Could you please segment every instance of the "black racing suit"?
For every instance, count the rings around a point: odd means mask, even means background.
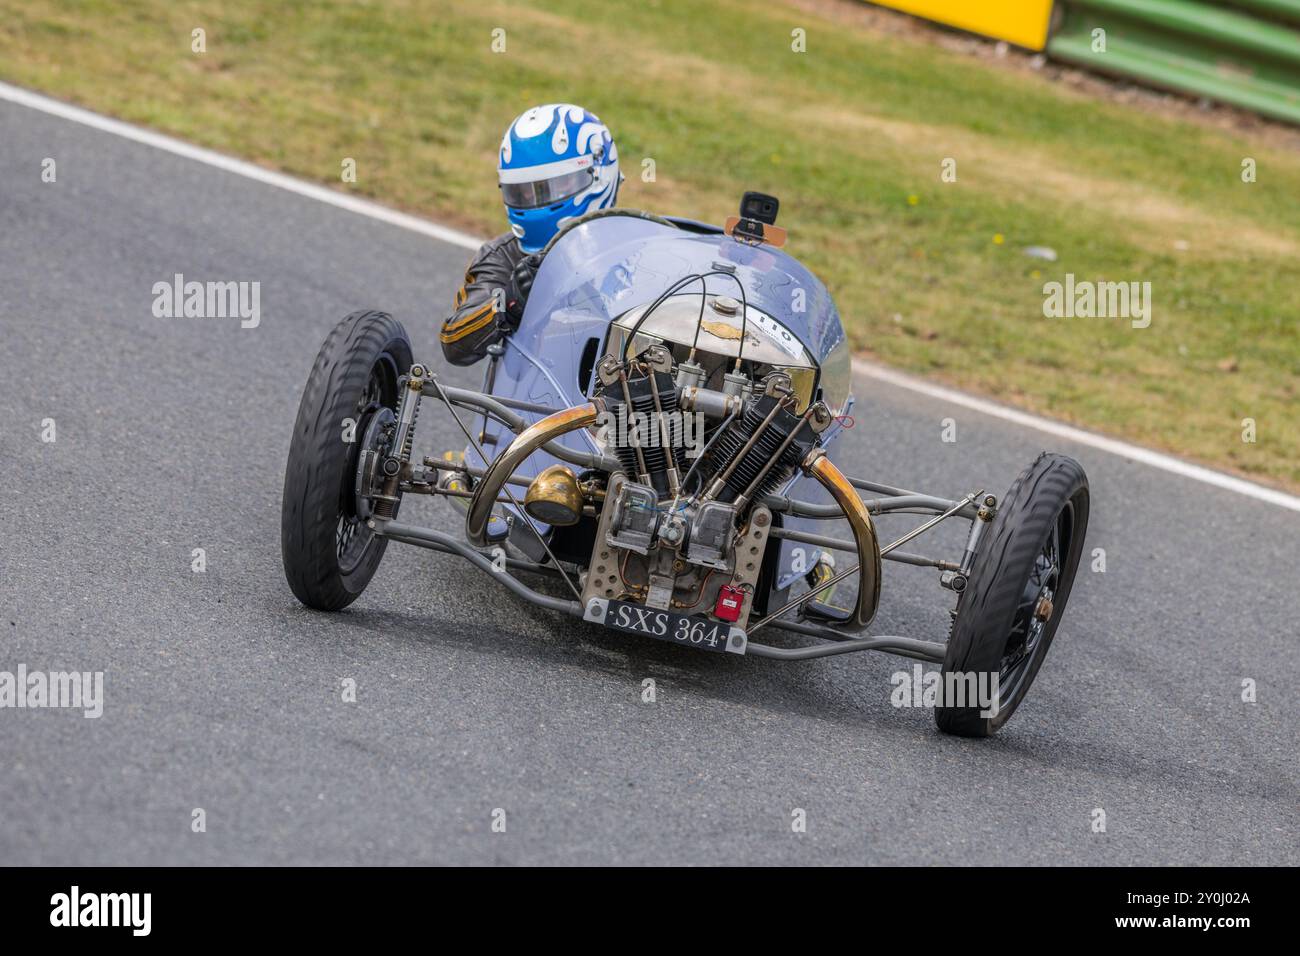
[[[453,313],[443,322],[440,340],[446,360],[456,365],[471,365],[484,357],[489,346],[517,327],[531,279],[530,273],[522,283],[517,273],[523,260],[526,267],[534,258],[524,253],[513,233],[506,233],[483,244],[467,268],[462,286],[455,295]]]

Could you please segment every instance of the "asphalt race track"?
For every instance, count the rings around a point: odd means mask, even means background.
[[[283,468],[299,394],[320,342],[339,317],[361,307],[385,308],[407,324],[420,359],[435,357],[435,327],[469,257],[465,250],[9,103],[0,103],[0,411],[4,418],[0,583],[1,669],[104,671],[104,716],[93,720],[67,710],[0,709],[0,864],[744,863],[1297,864],[1297,560],[1300,514],[861,379],[850,461],[857,473],[954,497],[983,487],[999,495],[1045,444],[1081,459],[1092,479],[1093,513],[1087,550],[1105,548],[1106,572],[1082,569],[1060,634],[1026,703],[998,737],[980,742],[940,737],[927,710],[891,707],[889,675],[913,662],[864,653],[799,664],[707,654],[592,628],[521,604],[461,560],[394,544],[369,591],[346,612],[327,616],[298,606],[281,576],[279,528]],[[179,273],[188,279],[261,282],[261,322],[154,317],[152,286]],[[877,632],[941,639],[951,599],[931,571],[888,565]],[[425,453],[462,445],[438,406],[426,402],[418,440]],[[459,517],[445,502],[407,499],[402,516],[454,530]],[[476,387],[479,373],[446,368],[446,381]],[[42,158],[57,159],[57,182],[41,182]],[[958,441],[939,440],[944,417],[957,420]],[[798,208],[784,212],[798,256]],[[192,549],[206,550],[207,572],[191,571]],[[1257,681],[1257,703],[1241,701],[1244,678]],[[794,808],[806,810],[807,832],[791,832]],[[657,702],[642,703],[643,679],[655,679]],[[56,420],[56,442],[41,441],[43,419]],[[492,832],[493,810],[505,810],[506,833]],[[205,810],[206,832],[191,831],[194,809]],[[342,701],[345,678],[356,680],[356,702]],[[882,538],[918,519],[892,517]]]

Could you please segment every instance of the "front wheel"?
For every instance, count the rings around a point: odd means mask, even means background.
[[[1065,609],[1084,544],[1089,512],[1089,485],[1080,463],[1063,455],[1043,453],[1016,479],[985,533],[967,585],[960,597],[943,667],[944,699],[934,713],[939,730],[960,736],[988,737],[1004,724],[1018,707],[1042,664]],[[961,689],[962,700],[951,699],[949,689]],[[990,698],[997,700],[995,708],[986,705]]]
[[[384,312],[362,311],[346,316],[330,333],[319,352],[303,393],[295,425],[286,470],[282,508],[282,555],[287,582],[297,598],[310,608],[332,611],[346,607],[362,593],[377,568],[386,546],[386,540],[371,533],[357,507],[357,477],[362,441],[380,433],[397,408],[400,377],[412,366],[412,353],[408,336],[400,323]]]

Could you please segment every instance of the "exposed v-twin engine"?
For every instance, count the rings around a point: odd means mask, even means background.
[[[789,480],[832,419],[828,408],[818,401],[800,409],[788,374],[774,371],[757,380],[734,371],[723,376],[723,389],[706,388],[701,368],[688,360],[676,365],[668,348],[653,346],[629,362],[608,355],[598,366],[603,436],[622,469],[609,482],[583,600],[595,597],[632,601],[655,608],[695,614],[744,625],[752,609],[773,517],[762,500]]]

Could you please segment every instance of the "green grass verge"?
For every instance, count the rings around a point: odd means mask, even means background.
[[[621,204],[721,221],[747,187],[779,194],[791,250],[828,282],[858,350],[889,363],[1064,419],[1293,488],[1300,487],[1300,155],[1235,133],[1092,99],[1054,84],[914,40],[870,32],[837,0],[791,3],[558,0],[540,4],[391,0],[242,2],[166,0],[0,0],[0,77],[219,149],[487,234],[505,228],[495,186],[494,151],[510,118],[538,102],[578,101],[599,114],[615,133],[627,179]],[[1142,330],[1121,319],[1045,319],[1043,285],[1068,273],[1081,280],[1150,281],[1154,321]],[[1027,258],[1029,244],[1057,249],[1056,263]],[[357,163],[357,183],[339,182],[345,156]],[[956,159],[957,182],[941,182],[943,159]],[[206,53],[190,51],[194,28],[206,30]],[[1245,157],[1257,162],[1257,182],[1241,182]],[[806,30],[806,53],[791,51],[793,29]],[[1258,441],[1242,442],[1244,418],[1256,420]],[[505,28],[506,52],[492,52],[493,29]],[[654,160],[654,182],[642,179],[644,159]]]

